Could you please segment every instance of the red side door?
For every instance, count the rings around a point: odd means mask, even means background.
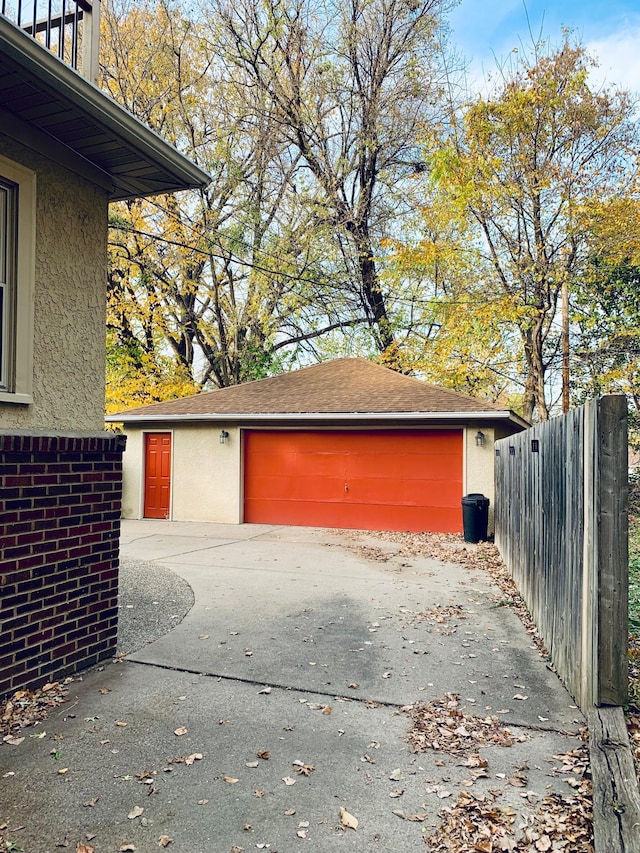
[[[144,518],[168,519],[170,514],[171,470],[171,454],[172,446],[170,433],[147,433],[145,439],[145,477],[144,500]]]

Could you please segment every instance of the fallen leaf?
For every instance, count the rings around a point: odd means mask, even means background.
[[[296,831],[297,838],[298,837],[306,840],[307,836],[306,830],[302,829],[300,829]]]
[[[332,713],[332,709],[331,706],[325,706],[322,711],[323,714],[325,715],[329,715]]]
[[[285,816],[292,816],[296,814],[296,809],[292,808],[288,808],[284,813]]]
[[[100,694],[105,695],[109,694],[111,691],[111,689],[109,688],[100,688],[99,691]]]
[[[482,768],[487,767],[488,763],[485,759],[482,759],[480,755],[476,753],[469,755],[466,761],[460,762],[460,766],[471,767],[480,767]]]
[[[340,807],[339,816],[342,827],[346,829],[350,828],[354,830],[357,830],[359,823],[358,819],[347,811],[345,807]]]
[[[139,806],[135,806],[128,814],[127,816],[130,821],[142,815],[144,811],[144,808]]]
[[[427,819],[428,815],[425,813],[421,813],[419,814],[414,814],[408,816],[407,820],[414,822],[423,822]]]
[[[234,777],[227,776],[223,776],[223,781],[226,783],[231,784],[235,784],[239,782],[239,779]]]
[[[359,689],[359,683],[353,682],[348,685],[349,689]]]
[[[114,722],[117,727],[125,727],[128,725],[127,722],[126,722],[118,720]]]
[[[383,673],[382,678],[387,679],[392,677],[392,673],[388,671]]]
[[[202,806],[208,804],[209,800],[207,799],[202,799],[198,801],[197,804]]]
[[[30,738],[38,739],[42,739],[47,736],[46,735],[46,731],[42,731],[41,733],[33,734],[29,734]]]
[[[257,757],[260,759],[265,760],[265,761],[270,759],[270,754],[269,750],[261,750],[256,753]]]
[[[298,825],[300,829],[301,828],[308,828],[310,825],[310,821],[304,820],[302,821],[300,821]]]
[[[404,777],[400,768],[396,768],[389,776],[390,781],[399,781]]]
[[[310,764],[303,764],[295,766],[295,762],[294,764],[295,768],[295,772],[301,775],[308,777],[315,770],[315,766]]]
[[[88,807],[94,807],[101,797],[97,796],[83,803],[83,806]]]
[[[193,753],[185,758],[184,765],[191,766],[196,760],[202,760],[204,754],[200,753]]]
[[[248,657],[252,656],[253,655],[253,651],[250,649],[245,649],[244,651],[244,655]]]
[[[62,768],[57,771],[58,775],[64,775],[68,773],[68,768]]]
[[[257,789],[253,791],[253,796],[257,798],[263,798],[265,793],[263,790]]]
[[[528,699],[528,695],[518,694],[517,694],[512,697],[515,701],[516,700],[524,701]]]
[[[137,850],[133,843],[123,843],[119,848],[119,853],[132,853]]]
[[[403,795],[405,789],[399,788],[390,792],[389,795],[390,798],[398,798]]]
[[[266,687],[259,691],[258,690],[258,695],[267,695],[271,693],[272,692],[272,688],[270,687]]]
[[[288,776],[284,777],[283,777],[282,781],[286,784],[284,785],[290,786],[294,785],[296,782],[296,780]]]
[[[451,792],[445,789],[440,789],[437,791],[437,795],[440,799],[444,799],[447,798],[451,796]]]
[[[200,640],[204,640],[209,639],[209,635],[205,634],[201,634],[198,638]]]
[[[10,735],[3,736],[3,742],[11,745],[18,746],[26,739],[23,737],[18,737]]]
[[[258,761],[252,761],[250,762],[245,762],[245,766],[249,768],[256,768],[260,765]]]
[[[94,846],[82,843],[83,842],[78,842],[76,848],[76,853],[95,853],[95,849]]]
[[[251,831],[252,829],[252,825],[248,823],[245,823],[243,827],[243,831]]]
[[[236,846],[238,845],[233,845],[231,849],[230,853],[244,853],[245,849],[244,847]]]
[[[182,736],[186,734],[187,734],[188,730],[186,727],[182,726],[173,731],[176,736]]]
[[[167,847],[171,842],[172,844],[173,839],[165,835],[163,835],[159,837],[157,844],[161,847]]]

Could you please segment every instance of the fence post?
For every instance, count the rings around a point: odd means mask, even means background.
[[[598,405],[596,399],[586,402],[582,410],[583,438],[582,458],[583,470],[583,514],[581,636],[580,690],[579,704],[583,711],[595,705],[598,689],[598,650],[600,628],[597,603],[598,589],[597,551],[598,543],[598,460],[597,447],[598,425]]]
[[[598,400],[597,435],[598,477],[599,481],[597,517],[597,620],[599,637],[595,701],[596,705],[624,705],[628,697],[628,592],[628,496],[627,401],[623,395],[611,395]]]

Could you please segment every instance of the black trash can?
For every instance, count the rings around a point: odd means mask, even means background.
[[[472,493],[462,498],[463,528],[465,542],[474,543],[487,539],[488,529],[488,512],[490,500],[482,494],[478,493]]]

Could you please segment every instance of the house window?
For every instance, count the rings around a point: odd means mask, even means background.
[[[0,402],[31,403],[33,352],[33,289],[35,262],[35,174],[21,166],[0,156]]]

